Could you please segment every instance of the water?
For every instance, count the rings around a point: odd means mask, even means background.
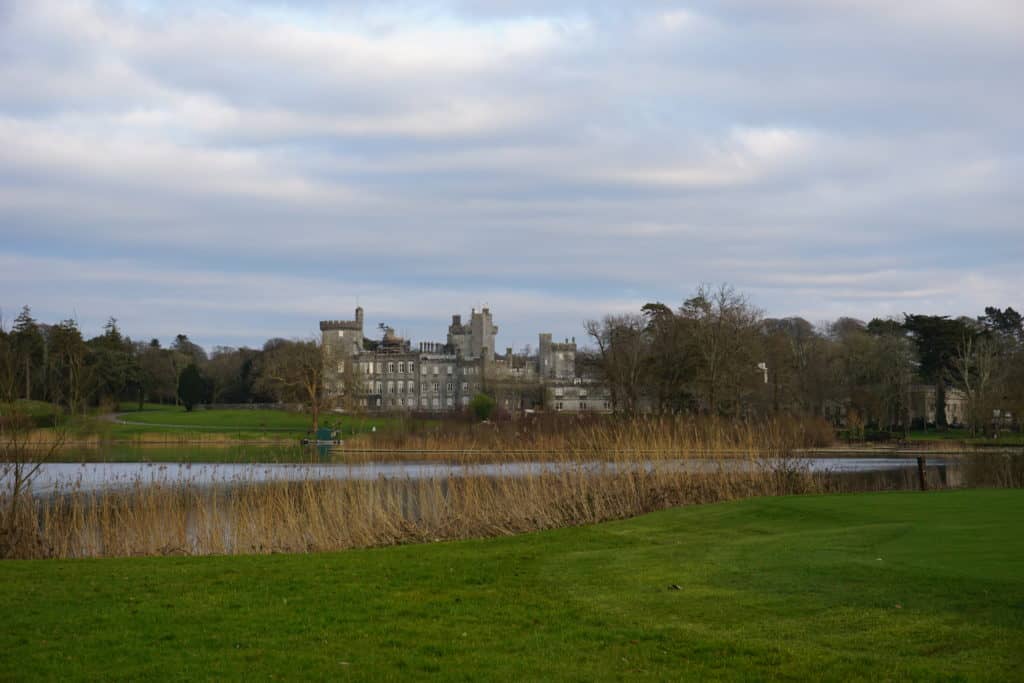
[[[467,464],[436,462],[372,462],[356,464],[312,463],[230,463],[122,462],[48,463],[43,465],[32,482],[32,490],[37,495],[47,495],[72,488],[83,491],[96,491],[148,484],[204,486],[247,482],[325,480],[372,480],[381,479],[409,481],[472,476],[503,477],[519,477],[578,470],[594,473],[607,473],[640,467],[649,471],[655,467],[689,471],[696,473],[720,470],[742,471],[760,468],[795,468],[816,473],[878,473],[916,470],[916,460],[912,458],[864,458],[814,457],[782,460],[711,459],[701,458],[618,464],[599,461],[572,463],[539,460],[526,462]],[[956,458],[928,458],[927,467],[945,472]]]

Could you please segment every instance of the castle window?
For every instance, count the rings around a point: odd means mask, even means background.
[[[413,394],[411,393],[415,393],[415,386],[413,381],[409,381],[408,384],[408,393]]]
[[[390,373],[394,373],[395,369],[395,365],[394,362],[388,362],[387,365],[387,372]]]
[[[395,393],[394,382],[388,380],[387,385],[388,392],[389,394],[393,394]]]
[[[422,376],[423,375],[427,375],[428,371],[428,367],[425,365],[421,365],[420,367]]]
[[[462,390],[463,392],[467,392],[469,388],[469,386],[468,382],[463,382],[462,385]]]
[[[452,382],[448,382],[446,385],[446,391],[450,393],[451,392],[453,391],[453,386],[454,386]]]
[[[435,365],[434,367],[433,365],[433,375],[436,376],[439,374],[439,366]]]
[[[337,372],[340,373],[344,373],[345,369],[345,362],[343,361],[338,361],[337,366]]]
[[[405,363],[403,362],[399,362],[398,365],[398,372],[402,374],[406,373],[405,372]]]
[[[414,373],[415,371],[414,363],[413,361],[409,361],[407,366],[409,374],[410,373]]]
[[[404,393],[404,381],[400,379],[397,383],[397,392],[400,393]]]
[[[380,394],[382,393],[382,382],[378,381],[375,384],[375,393],[379,395]]]
[[[439,383],[437,382],[433,382],[432,385],[432,389],[435,394],[439,391]]]
[[[453,399],[450,397],[449,396],[446,400],[446,406],[450,408],[451,407],[453,406]]]
[[[435,397],[435,398],[432,399],[432,405],[435,409],[439,407],[439,399]]]
[[[338,337],[340,338],[344,338],[344,332],[343,330],[339,330],[338,333]]]
[[[449,375],[449,376],[453,374],[453,366],[449,365],[447,367],[447,375]]]
[[[563,403],[561,402],[557,402],[556,405],[556,410],[559,411],[563,410]]]

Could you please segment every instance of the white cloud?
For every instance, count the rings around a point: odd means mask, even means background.
[[[509,334],[532,336],[531,316],[554,323],[637,306],[648,299],[681,300],[697,282],[727,280],[754,292],[776,316],[805,310],[864,316],[908,306],[968,314],[1024,289],[1016,264],[1024,254],[1018,186],[1024,167],[1023,93],[1016,83],[1024,65],[1019,4],[987,0],[977,3],[730,2],[718,3],[507,3],[502,0],[403,5],[401,12],[367,4],[131,3],[73,0],[12,3],[0,28],[0,235],[7,250],[4,306],[76,299],[76,309],[165,321],[214,331],[220,316],[256,335],[347,311],[355,294],[390,318],[415,321],[488,300]],[[201,301],[190,308],[179,290]],[[61,258],[31,262],[51,251]]]

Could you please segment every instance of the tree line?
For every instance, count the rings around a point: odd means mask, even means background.
[[[909,314],[897,319],[857,320],[846,317],[816,325],[800,317],[770,318],[731,286],[702,286],[676,309],[659,302],[648,303],[635,313],[611,315],[584,323],[593,347],[578,352],[578,370],[605,382],[616,413],[700,413],[740,417],[761,414],[820,416],[849,426],[891,431],[923,426],[920,416],[934,412],[936,427],[946,427],[946,396],[954,388],[966,402],[965,422],[976,432],[992,427],[994,415],[1012,415],[1011,424],[1019,429],[1024,408],[1024,319],[1012,308],[989,307],[975,318]],[[156,339],[136,342],[123,333],[112,317],[99,335],[86,339],[74,319],[47,324],[36,321],[26,305],[8,330],[0,319],[0,402],[29,399],[51,402],[74,414],[103,406],[115,410],[125,401],[178,404],[292,402],[305,404],[316,419],[331,401],[326,379],[331,362],[317,340],[270,339],[260,348],[216,346],[209,353],[180,333],[167,348]],[[358,404],[349,400],[348,409],[358,410]]]
[[[0,320],[0,403],[23,399],[44,401],[61,406],[71,415],[100,407],[116,410],[125,402],[150,402],[183,405],[188,409],[200,403],[256,403],[286,401],[305,402],[302,372],[313,364],[314,384],[319,386],[323,363],[316,342],[270,339],[260,349],[215,346],[210,353],[181,333],[165,348],[158,339],[137,342],[124,334],[114,318],[110,318],[99,335],[87,339],[73,318],[47,325],[34,319],[30,307],[25,305],[8,330]]]
[[[730,285],[702,286],[676,309],[660,302],[648,303],[635,313],[611,315],[584,324],[595,349],[582,357],[592,372],[607,384],[616,412],[707,413],[731,416],[781,413],[820,416],[852,426],[894,431],[923,426],[928,401],[934,408],[936,427],[946,427],[946,400],[950,389],[957,389],[967,402],[966,422],[976,433],[991,428],[994,416],[1019,428],[1024,405],[1024,320],[1013,308],[989,307],[977,318],[906,314],[900,319],[875,319],[865,322],[847,317],[816,325],[800,317],[768,318]]]

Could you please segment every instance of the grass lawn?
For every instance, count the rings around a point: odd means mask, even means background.
[[[388,548],[320,555],[13,562],[0,563],[0,678],[365,678],[397,680],[428,675],[460,680],[639,679],[1019,680],[1024,662],[1024,490],[969,491],[771,498],[672,510],[615,523],[488,540]]]
[[[966,429],[950,429],[945,431],[927,430],[914,430],[909,435],[909,440],[914,441],[961,442],[974,445],[1024,446],[1024,434],[1019,434],[1004,432],[995,439],[982,436],[974,436]]]
[[[237,441],[269,439],[284,440],[297,440],[307,434],[313,424],[308,414],[279,410],[197,410],[189,412],[182,407],[147,405],[140,411],[136,405],[118,414],[123,422],[113,422],[96,416],[76,420],[72,427],[72,434],[100,434],[104,439],[131,440],[141,435],[167,435],[169,440],[209,440],[218,435]],[[321,416],[321,425],[339,429],[344,437],[373,430],[384,431],[395,428],[398,421],[390,417],[369,417],[342,415],[328,413]]]

